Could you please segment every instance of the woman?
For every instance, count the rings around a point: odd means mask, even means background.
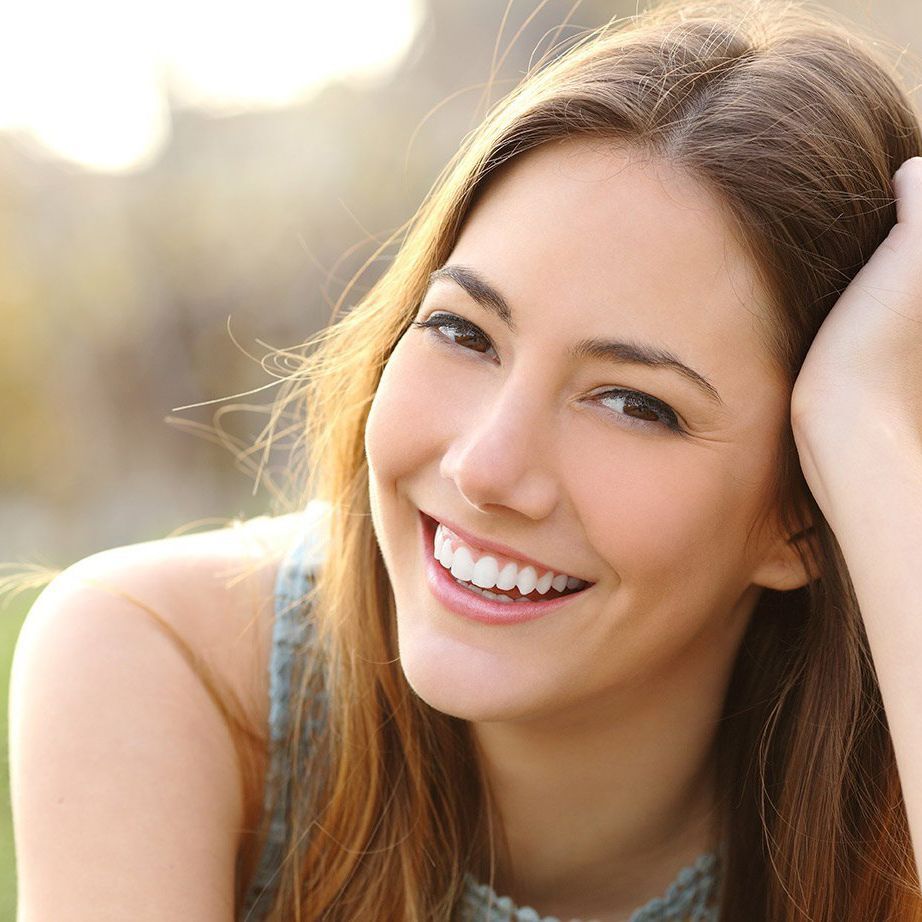
[[[13,790],[24,922],[47,918],[350,919],[845,920],[922,919],[922,759],[918,539],[922,517],[922,147],[918,118],[891,76],[850,31],[794,6],[679,3],[593,33],[526,78],[471,135],[418,213],[387,273],[354,309],[321,335],[282,399],[307,405],[309,514],[94,555],[55,580],[28,617],[13,676]],[[127,614],[142,606],[161,633]]]

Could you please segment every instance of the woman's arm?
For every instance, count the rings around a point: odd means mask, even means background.
[[[90,922],[187,919],[199,922],[232,922],[234,911],[235,863],[247,806],[238,757],[226,725],[202,683],[173,642],[138,606],[99,585],[122,590],[153,611],[237,685],[235,692],[254,701],[254,719],[266,717],[265,689],[247,689],[252,676],[263,677],[267,625],[254,624],[262,599],[271,611],[272,568],[263,565],[249,580],[232,579],[237,569],[254,568],[255,551],[248,560],[228,532],[213,532],[106,551],[81,561],[56,578],[32,607],[16,647],[11,684],[10,763],[18,880],[18,922]]]
[[[792,424],[804,475],[839,544],[846,561],[864,621],[892,737],[919,874],[922,878],[922,157],[907,160],[893,176],[899,222],[839,299],[815,338],[796,383],[792,399]]]
[[[233,745],[199,682],[165,636],[129,603],[81,585],[78,575],[101,565],[83,562],[55,579],[32,608],[17,644],[11,683],[10,764],[18,882],[18,922],[191,919],[228,922],[233,918],[234,855],[242,813]]]
[[[918,872],[922,879],[922,447],[888,442],[887,438],[867,427],[863,430],[868,450],[863,456],[838,454],[823,462],[803,444],[802,457],[809,452],[819,471],[831,472],[825,480],[830,500],[824,512],[844,555],[863,618],[891,734],[912,837]]]

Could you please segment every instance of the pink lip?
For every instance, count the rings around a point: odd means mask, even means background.
[[[543,602],[526,602],[506,603],[493,601],[459,586],[449,571],[434,558],[433,551],[436,522],[424,513],[420,513],[420,530],[427,582],[431,592],[440,602],[455,613],[474,621],[492,625],[510,625],[534,620],[557,610],[582,595],[585,589]],[[484,549],[494,549],[496,546],[488,546]]]

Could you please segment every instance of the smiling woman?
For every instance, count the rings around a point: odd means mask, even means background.
[[[393,349],[378,385],[365,432],[376,531],[395,596],[401,666],[416,694],[440,711],[469,720],[491,763],[540,765],[554,740],[559,778],[544,776],[545,790],[565,791],[565,776],[589,746],[596,751],[598,789],[583,785],[576,796],[596,802],[596,815],[610,813],[599,855],[627,868],[638,839],[654,839],[653,820],[667,840],[653,848],[700,851],[707,842],[679,845],[686,832],[660,812],[667,791],[692,791],[701,777],[702,726],[716,727],[730,667],[762,587],[790,590],[809,581],[794,547],[772,522],[774,450],[787,423],[790,390],[759,337],[758,317],[767,299],[712,199],[667,164],[623,146],[572,139],[547,143],[515,159],[480,197],[447,259],[502,282],[505,321],[464,289],[440,281],[428,290],[413,325]],[[563,572],[580,574],[597,584],[522,633],[482,637],[430,606],[414,528],[418,507],[460,523],[475,537],[488,535]],[[665,777],[656,782],[648,758],[627,767],[617,755],[642,736],[649,741],[673,738],[690,761],[671,759]],[[702,393],[697,372],[678,373],[673,362],[631,362],[619,345],[605,346],[608,331],[640,344],[639,353],[683,354],[717,383]],[[628,800],[639,809],[640,828],[622,828]],[[453,315],[463,333],[449,336],[444,321]],[[625,773],[643,766],[646,784]],[[711,396],[717,388],[728,396],[718,408]],[[546,840],[547,830],[532,829],[526,837]],[[612,760],[597,751],[604,735]],[[499,726],[515,725],[505,743]]]
[[[163,747],[146,747],[145,773],[172,778],[168,807],[143,814],[168,851],[132,868],[166,918],[255,919],[658,922],[857,922],[922,919],[910,830],[922,837],[919,755],[910,676],[886,633],[880,608],[911,638],[909,533],[922,516],[917,377],[922,350],[917,289],[922,182],[920,124],[904,93],[858,34],[796,4],[678,2],[595,31],[525,78],[469,137],[418,212],[386,273],[353,310],[316,338],[277,407],[306,407],[308,520],[273,531],[271,562],[297,531],[277,574],[274,616],[249,659],[270,658],[269,713],[228,659],[221,674],[232,695],[213,688],[177,728],[144,696],[145,725],[170,737],[181,757],[159,768]],[[51,847],[50,817],[67,780],[47,781],[48,755],[88,751],[85,734],[67,726],[24,733],[14,752],[26,922],[48,917],[47,881],[77,881],[76,865]],[[86,561],[76,575],[147,585],[175,612],[167,632],[186,650],[221,648],[215,634],[198,629],[203,603],[241,620],[254,599],[204,577],[174,545],[160,545],[149,566]],[[37,711],[69,648],[94,650],[66,612],[90,605],[57,584],[18,656],[19,714]],[[125,810],[99,779],[99,745],[135,795],[116,707],[110,736],[90,727],[86,815]],[[866,395],[836,357],[844,308],[861,314]],[[130,668],[105,687],[90,667],[75,684],[84,695],[130,701]],[[911,292],[874,326],[872,292]],[[246,771],[268,734],[265,800],[259,772]],[[217,716],[201,731],[208,696],[231,732],[219,740]],[[76,844],[88,825],[72,818],[64,844]],[[243,697],[246,720],[232,719],[225,699]],[[864,428],[842,445],[851,407]],[[861,507],[848,501],[858,472],[866,485]],[[123,891],[107,898],[113,917],[130,905]],[[118,862],[118,836],[94,833]],[[208,545],[224,561],[232,545],[225,536]],[[888,719],[900,730],[900,773]],[[868,481],[876,463],[888,493]],[[865,548],[862,521],[880,547]]]

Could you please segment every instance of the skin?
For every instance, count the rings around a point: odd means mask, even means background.
[[[515,333],[448,278],[432,284],[414,319],[445,311],[475,324],[488,338],[470,349],[451,341],[451,331],[411,328],[398,343],[385,368],[365,430],[373,521],[395,596],[400,662],[410,685],[431,707],[471,722],[511,849],[499,870],[497,890],[546,914],[617,921],[666,888],[680,868],[715,846],[712,761],[714,733],[737,650],[762,588],[791,589],[808,582],[792,545],[776,525],[769,490],[776,444],[789,416],[791,394],[758,333],[768,313],[754,273],[711,195],[671,165],[622,148],[570,139],[531,151],[510,162],[478,201],[446,263],[471,267],[502,292],[514,313]],[[557,614],[521,625],[487,626],[460,619],[434,598],[427,587],[418,524],[419,508],[596,584]],[[584,337],[616,337],[668,348],[715,386],[724,402],[715,404],[680,374],[664,369],[568,358],[567,346]],[[602,392],[621,387],[651,395],[673,408],[686,435],[678,435]]]

